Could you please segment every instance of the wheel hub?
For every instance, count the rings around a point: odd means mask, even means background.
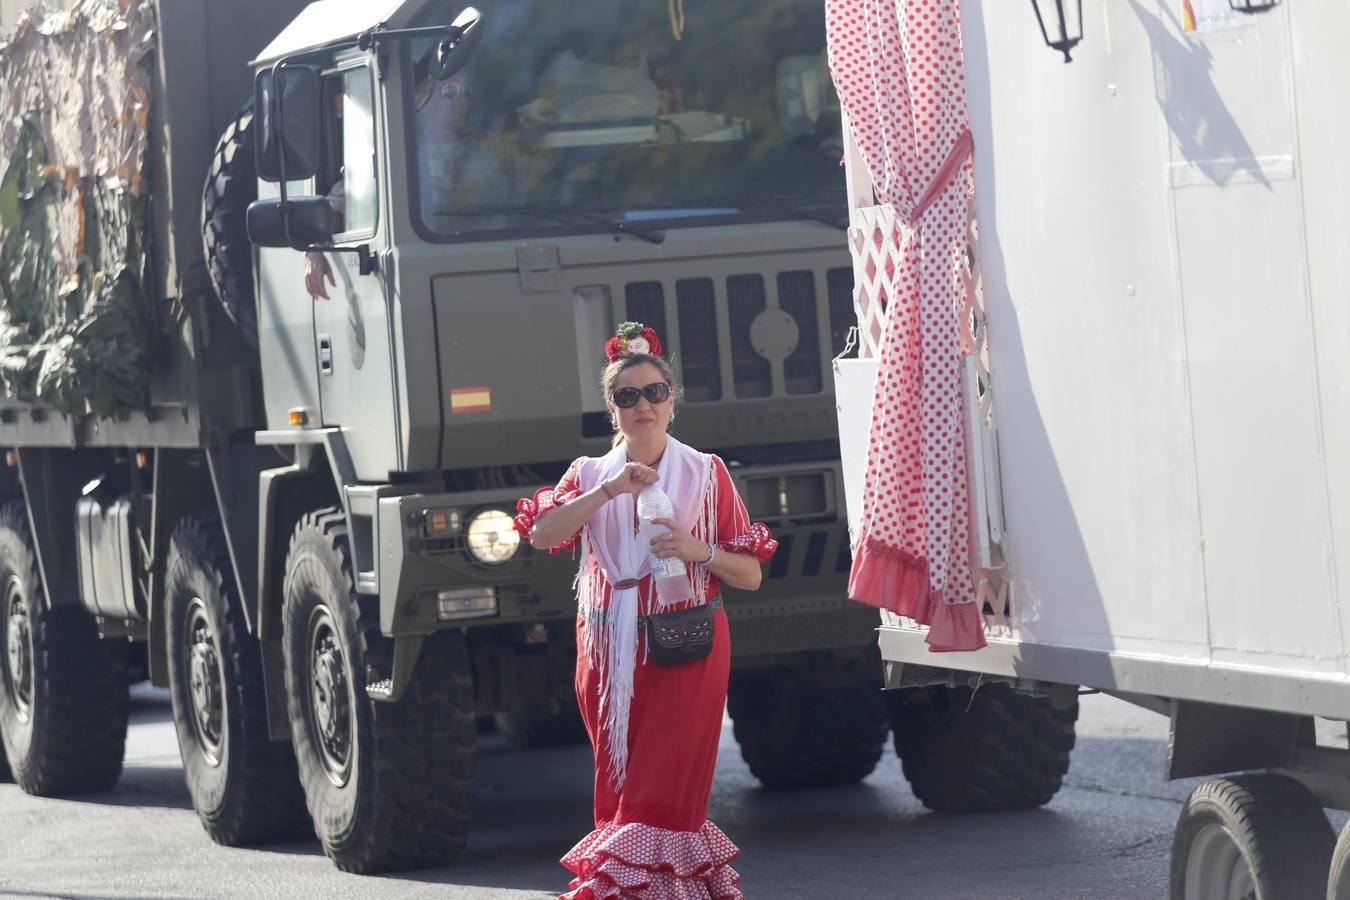
[[[351,753],[351,702],[343,652],[326,610],[316,609],[310,628],[310,720],[315,739],[320,748],[326,772],[335,784],[344,785],[350,771]]]
[[[1193,839],[1186,863],[1185,884],[1185,900],[1256,900],[1257,894],[1252,873],[1239,848],[1238,842],[1227,828],[1215,821],[1204,825]]]
[[[188,685],[194,734],[204,756],[212,766],[220,763],[224,717],[224,695],[220,669],[220,660],[211,623],[202,600],[194,597],[190,604],[185,624],[185,644],[190,649],[185,659],[186,681]]]
[[[20,718],[26,722],[31,713],[34,676],[31,637],[31,626],[28,608],[21,586],[16,579],[12,578],[5,593],[4,622],[6,653],[5,685]]]

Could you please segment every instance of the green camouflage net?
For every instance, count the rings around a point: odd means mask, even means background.
[[[50,22],[23,22],[12,42],[0,48],[0,111],[14,111],[0,135],[0,385],[7,396],[56,408],[68,414],[120,418],[147,405],[152,352],[161,328],[156,304],[144,289],[146,200],[143,193],[144,136],[148,110],[145,29],[129,27],[115,0],[87,0],[61,21],[61,37],[76,32],[80,40],[56,41]],[[51,60],[73,73],[99,71],[76,91],[53,92],[49,82],[33,75],[37,60]],[[100,122],[85,114],[77,124],[60,107],[75,93],[82,109],[105,113],[113,127],[100,134]],[[140,4],[127,4],[132,27],[143,12]],[[112,63],[91,47],[112,45]]]
[[[0,188],[0,380],[8,396],[53,406],[69,413],[120,417],[146,403],[154,305],[144,294],[138,274],[145,270],[139,240],[144,200],[132,200],[124,190],[107,188],[100,179],[76,179],[73,187],[48,175],[43,142],[31,122],[24,123],[17,153],[9,159]],[[72,278],[63,278],[51,252],[54,223],[72,204],[83,217],[86,245]]]

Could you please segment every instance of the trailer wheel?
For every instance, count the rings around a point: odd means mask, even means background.
[[[859,782],[873,771],[883,752],[887,734],[884,699],[879,684],[864,681],[838,686],[815,685],[798,672],[780,672],[733,676],[728,689],[728,709],[743,759],[764,787],[777,790],[844,785]]]
[[[511,746],[522,749],[534,749],[569,746],[588,740],[585,725],[575,701],[565,702],[561,700],[547,701],[520,697],[508,710],[495,714],[495,725],[505,736]]]
[[[475,706],[466,641],[461,631],[443,631],[426,638],[406,693],[398,703],[371,702],[365,693],[367,659],[388,658],[390,641],[380,634],[374,615],[362,616],[354,586],[347,527],[342,512],[328,508],[302,517],[290,542],[284,584],[284,641],[289,715],[306,800],[325,851],[340,869],[361,874],[445,864],[462,851],[469,823],[472,770],[476,753]]]
[[[225,311],[252,347],[257,347],[256,308],[253,285],[253,249],[247,235],[246,210],[257,197],[257,179],[254,156],[253,104],[251,99],[226,129],[218,142],[204,186],[202,208],[202,227],[204,259],[215,292]]]
[[[1048,699],[1015,692],[1007,684],[986,684],[975,691],[968,688],[942,688],[892,692],[888,695],[895,748],[914,794],[927,808],[944,813],[994,812],[1035,808],[1049,802],[1061,787],[1075,741],[1076,699],[1070,709],[1056,709]]]
[[[290,743],[270,741],[260,646],[248,630],[232,571],[223,529],[216,512],[204,512],[182,518],[173,535],[166,565],[166,635],[173,717],[187,785],[197,814],[212,841],[231,847],[302,837],[312,832]]]
[[[3,737],[3,732],[0,730],[0,783],[5,783],[13,780],[8,764]]]
[[[1258,900],[1320,900],[1327,895],[1327,874],[1336,839],[1318,800],[1298,782],[1280,775],[1256,774],[1211,780],[1195,788],[1183,806],[1174,835],[1170,871],[1170,897],[1174,900],[1205,900],[1246,896]]]
[[[1327,900],[1350,900],[1350,822],[1344,827],[1333,849],[1330,866],[1330,873],[1326,895]]]
[[[122,769],[129,704],[126,643],[99,640],[94,621],[82,609],[71,607],[47,608],[23,503],[9,502],[0,507],[0,642],[5,654],[0,686],[0,733],[14,780],[29,794],[47,796],[108,790],[116,784]]]

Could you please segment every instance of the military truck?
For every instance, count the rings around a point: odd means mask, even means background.
[[[86,242],[41,271],[71,269],[66,291],[37,277],[20,284],[62,315],[16,358],[14,387],[0,404],[0,569],[5,662],[0,702],[4,758],[24,790],[44,795],[107,790],[119,777],[126,729],[128,644],[146,648],[152,682],[168,687],[191,800],[211,838],[225,845],[256,844],[314,831],[340,869],[367,872],[444,863],[464,845],[478,722],[494,714],[517,742],[575,740],[573,557],[532,552],[511,527],[516,499],[555,481],[574,457],[605,452],[613,435],[599,387],[603,342],[624,319],[652,324],[667,344],[684,388],[674,431],[726,460],[754,518],[768,522],[782,544],[757,595],[726,594],[735,647],[729,707],[743,755],[766,787],[856,782],[874,768],[886,737],[873,613],[844,597],[849,560],[830,369],[852,319],[852,273],[842,237],[839,115],[826,72],[819,4],[781,0],[686,12],[680,4],[483,2],[477,10],[441,0],[347,2],[161,0],[119,5],[88,0],[58,27],[19,29],[30,40],[84,26],[84,38],[43,45],[58,66],[85,45],[111,46],[144,84],[116,125],[142,124],[144,169],[100,169],[55,156],[61,119],[35,107],[14,209],[72,209],[121,241]],[[37,227],[2,218],[0,223],[43,259]],[[109,332],[98,353],[75,354]]]

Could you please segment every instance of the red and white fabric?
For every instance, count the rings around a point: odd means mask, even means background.
[[[713,649],[706,658],[673,666],[654,665],[642,655],[616,650],[617,631],[611,635],[605,626],[624,619],[635,636],[635,615],[646,615],[661,608],[645,560],[627,560],[634,509],[631,496],[613,499],[561,546],[581,547],[578,594],[576,694],[595,757],[594,829],[561,860],[574,875],[567,900],[639,897],[649,900],[741,898],[739,876],[729,864],[740,851],[706,818],[730,673],[730,635],[725,609],[716,610]],[[766,562],[778,547],[766,525],[752,522],[722,459],[694,452],[670,438],[659,474],[676,510],[676,520],[725,552],[744,552]],[[612,467],[613,458],[578,458],[555,487],[519,502],[516,528],[527,537],[538,517],[592,489]],[[717,577],[690,566],[695,602],[705,602],[721,591]],[[605,571],[617,580],[641,573],[636,588],[615,591]],[[623,693],[627,712],[618,716],[615,701]],[[602,541],[613,545],[601,554],[597,545]],[[615,666],[621,658],[632,659],[629,665]]]
[[[968,204],[973,186],[959,9],[956,0],[826,0],[829,64],[851,131],[865,161],[879,202],[895,208],[894,228],[864,236],[864,240],[891,243],[897,263],[883,277],[886,324],[880,347],[861,524],[855,543],[849,596],[930,626],[927,640],[932,650],[976,650],[986,645],[970,562],[970,518],[962,414],[960,315],[965,307],[964,281]]]
[[[711,821],[705,820],[696,831],[673,831],[636,823],[606,826],[592,832],[563,857],[562,864],[576,875],[569,886],[573,889],[562,896],[562,900],[606,900],[610,898],[642,897],[646,900],[741,900],[740,875],[729,865],[741,852]]]

